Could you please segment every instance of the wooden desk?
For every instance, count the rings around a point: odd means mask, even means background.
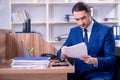
[[[0,80],[67,80],[67,73],[73,73],[74,71],[74,69],[71,65],[67,66],[53,67],[52,68],[52,64],[56,63],[52,61],[50,66],[49,68],[41,69],[14,69],[10,67],[9,63],[5,63],[1,65],[0,66]]]

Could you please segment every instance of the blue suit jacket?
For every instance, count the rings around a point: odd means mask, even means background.
[[[113,30],[112,27],[109,27],[105,25],[99,23],[94,20],[94,23],[91,34],[89,41],[88,48],[88,54],[93,57],[96,57],[98,60],[98,67],[95,67],[91,64],[87,64],[83,62],[83,61],[79,59],[75,59],[75,72],[79,74],[87,73],[86,74],[84,77],[87,79],[86,80],[88,79],[86,78],[94,77],[104,77],[106,79],[111,80],[114,74],[114,69],[113,69],[115,61],[116,61],[115,54],[115,42],[113,34]],[[77,26],[71,29],[68,37],[66,41],[63,45],[64,46],[71,46],[77,44],[81,42],[83,42],[83,33],[81,28],[79,27],[81,26]],[[57,55],[60,60],[61,50],[62,49],[60,49],[57,54]]]

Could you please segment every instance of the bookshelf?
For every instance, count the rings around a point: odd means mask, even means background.
[[[77,25],[75,22],[76,21],[65,21],[65,15],[68,14],[72,14],[71,11],[72,8],[75,3],[79,1],[82,1],[86,3],[92,7],[93,9],[93,16],[98,22],[106,24],[111,26],[116,25],[120,25],[120,6],[120,1],[118,0],[90,0],[92,1],[86,0],[10,0],[10,14],[12,14],[14,12],[24,11],[28,14],[27,15],[31,20],[31,27],[32,25],[31,31],[37,32],[38,33],[46,40],[53,45],[58,48],[62,45],[64,41],[56,41],[58,36],[65,34],[68,34],[71,27],[73,27]],[[10,23],[11,29],[16,32],[18,32],[22,31],[22,22],[13,22],[11,19]],[[107,17],[107,21],[105,20]]]

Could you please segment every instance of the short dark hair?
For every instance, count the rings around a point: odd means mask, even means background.
[[[84,3],[83,2],[79,2],[75,4],[72,9],[72,13],[75,11],[83,11],[90,12],[90,7]]]

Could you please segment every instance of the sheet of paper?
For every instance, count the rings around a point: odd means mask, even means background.
[[[88,53],[86,44],[83,42],[69,47],[65,47],[66,54],[68,57],[79,58],[83,55],[87,55]]]

